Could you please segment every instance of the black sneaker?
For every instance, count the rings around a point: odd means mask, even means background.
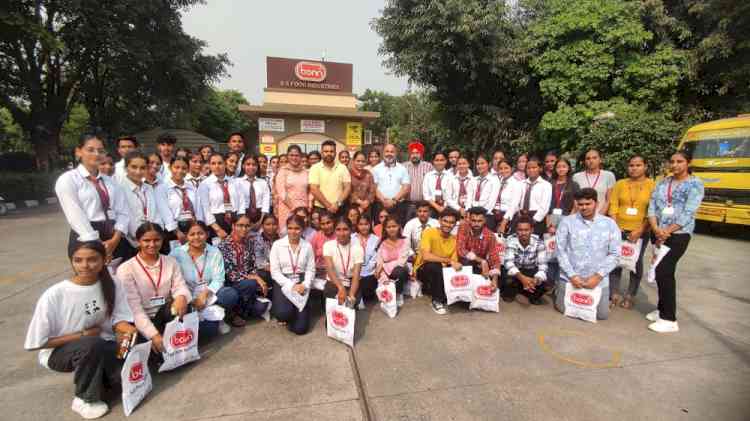
[[[432,301],[432,308],[434,312],[440,315],[444,315],[447,314],[447,311],[444,304],[436,301]]]

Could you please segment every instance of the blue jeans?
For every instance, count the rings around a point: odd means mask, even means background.
[[[271,312],[277,320],[287,323],[287,329],[298,335],[302,335],[308,332],[310,324],[310,303],[309,299],[301,312],[297,307],[293,305],[281,290],[281,286],[274,281],[274,285],[272,291],[272,304]]]
[[[257,300],[259,286],[256,280],[244,279],[237,282],[228,284],[221,288],[217,293],[217,304],[226,310],[239,312],[241,316],[245,318],[254,317],[260,317],[267,309],[269,303],[262,303]]]

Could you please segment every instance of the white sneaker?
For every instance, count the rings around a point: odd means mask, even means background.
[[[226,323],[222,320],[219,325],[219,331],[221,335],[225,335],[229,333],[231,331],[231,327]]]
[[[661,320],[659,316],[659,310],[654,310],[646,315],[645,317],[648,321],[655,322],[659,320]]]
[[[447,311],[444,304],[439,302],[433,301],[432,302],[432,308],[434,312],[440,315],[444,315],[447,314]]]
[[[357,307],[357,309],[361,311],[366,310],[366,307],[364,303],[364,300],[361,299],[358,304]]]
[[[75,397],[72,403],[71,409],[85,419],[94,419],[99,418],[103,416],[108,412],[109,408],[106,403],[101,401],[97,402],[93,402],[89,403],[77,397]]]
[[[675,321],[671,321],[660,319],[655,322],[650,324],[648,327],[651,330],[658,333],[671,333],[679,331],[678,323]]]
[[[398,294],[397,297],[397,307],[402,307],[404,304],[404,295],[402,294]]]

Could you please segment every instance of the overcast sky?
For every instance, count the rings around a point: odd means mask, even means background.
[[[349,0],[325,0],[314,3],[286,0],[258,1],[234,0],[210,0],[204,5],[195,6],[183,14],[183,25],[186,32],[207,42],[209,53],[227,53],[233,65],[228,69],[229,76],[220,81],[219,88],[240,90],[251,103],[261,103],[266,82],[265,57],[270,56],[313,59],[320,59],[325,50],[326,60],[353,63],[353,93],[362,93],[367,88],[385,91],[394,94],[402,94],[406,89],[406,80],[392,75],[381,64],[383,59],[377,52],[381,39],[370,27],[371,20],[380,14],[384,1],[380,0],[353,1]]]

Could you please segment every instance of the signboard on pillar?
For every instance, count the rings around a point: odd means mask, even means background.
[[[347,146],[361,147],[362,143],[362,135],[363,131],[362,124],[357,122],[346,122],[346,142]]]
[[[277,118],[264,118],[262,117],[258,119],[258,130],[262,132],[264,131],[277,132],[285,132],[285,120]]]
[[[302,119],[300,122],[300,131],[307,133],[325,133],[325,120],[315,120]]]
[[[267,156],[275,156],[277,153],[277,146],[275,143],[271,144],[267,144],[263,143],[259,145],[260,153]]]

